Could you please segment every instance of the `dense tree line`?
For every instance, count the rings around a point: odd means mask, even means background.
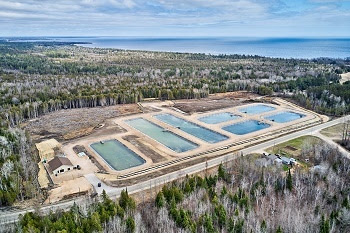
[[[115,202],[110,199],[104,190],[102,194],[102,202],[93,204],[85,208],[80,208],[75,204],[69,211],[65,212],[50,213],[49,215],[43,216],[39,213],[27,213],[20,218],[18,229],[17,227],[18,232],[64,232],[77,233],[102,232],[107,226],[111,227],[109,222],[118,220],[121,224],[117,227],[124,232],[129,232],[131,233],[135,231],[135,224],[133,214],[135,210],[135,201],[129,196],[127,191],[123,190],[118,201]]]
[[[290,81],[279,86],[275,85],[275,88],[287,90],[293,93],[292,98],[297,101],[297,103],[305,107],[324,114],[341,116],[342,115],[350,112],[350,82],[346,82],[342,84],[339,83],[339,77],[335,75],[326,74],[321,76],[315,77],[305,77]]]
[[[37,179],[38,168],[36,162],[35,153],[32,153],[30,145],[31,145],[29,137],[25,133],[24,131],[17,128],[8,128],[0,118],[0,196],[0,206],[11,205],[17,200],[22,200],[33,198],[37,198],[39,194],[39,187]]]

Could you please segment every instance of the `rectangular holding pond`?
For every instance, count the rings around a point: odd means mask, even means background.
[[[282,112],[272,115],[264,117],[266,119],[275,122],[279,123],[283,123],[292,121],[305,117],[305,115],[293,112],[287,111],[286,112]]]
[[[126,123],[149,137],[157,141],[172,150],[179,153],[182,152],[188,151],[194,149],[198,147],[198,145],[182,137],[162,128],[162,127],[142,118],[137,118],[135,119],[127,120]]]
[[[223,135],[216,132],[200,126],[196,124],[183,119],[170,114],[161,114],[154,116],[158,119],[185,132],[194,136],[201,139],[202,140],[211,143],[215,143],[228,139],[228,137]]]
[[[224,122],[233,120],[238,119],[241,117],[228,112],[224,112],[222,113],[214,114],[202,117],[197,120],[199,120],[205,123],[210,124],[216,124]]]
[[[129,149],[124,145],[118,141],[113,139],[114,140],[103,141],[105,142],[99,142],[91,144],[91,146],[95,152],[96,152],[114,169],[118,171],[124,170],[133,167],[141,165],[145,163],[145,160]]]
[[[249,120],[247,121],[246,121],[238,123],[223,127],[222,129],[237,135],[242,135],[246,134],[260,130],[270,127],[270,125],[265,123],[254,120]]]
[[[248,107],[240,108],[239,110],[240,112],[248,114],[255,114],[267,112],[275,110],[276,108],[267,105],[259,104],[258,105],[246,106]]]

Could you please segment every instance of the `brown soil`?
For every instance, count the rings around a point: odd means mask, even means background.
[[[285,149],[292,151],[297,151],[298,149],[294,147],[290,146],[286,146]]]
[[[152,149],[148,146],[143,143],[138,136],[134,135],[126,135],[128,136],[124,136],[123,139],[129,142],[138,148],[143,154],[147,155],[147,157],[151,158],[151,159],[153,163],[157,163],[161,162],[166,161],[166,158],[165,158],[161,155]]]
[[[132,114],[140,113],[141,111],[137,104],[127,104],[123,105],[120,105],[104,107],[88,108],[74,109],[62,110],[44,115],[38,118],[31,120],[24,124],[24,127],[31,133],[31,137],[35,143],[36,142],[46,139],[55,138],[62,141],[65,140],[69,140],[88,135],[97,131],[107,119]]]
[[[96,160],[96,158],[89,153],[84,146],[80,145],[77,145],[73,147],[74,152],[78,154],[78,153],[83,152],[88,156],[92,163],[96,165],[96,167],[101,171],[99,172],[105,173],[107,172],[105,168]]]
[[[174,107],[182,111],[190,114],[197,112],[204,112],[211,111],[224,108],[239,106],[244,104],[247,100],[251,99],[251,100],[255,99],[258,95],[246,92],[233,92],[229,93],[223,93],[212,95],[207,98],[200,99],[182,100],[175,101]]]

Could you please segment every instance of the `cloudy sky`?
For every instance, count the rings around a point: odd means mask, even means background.
[[[350,37],[350,0],[151,0],[147,1],[139,0],[5,0],[0,0],[0,36],[258,36],[294,37],[305,36],[345,37]]]

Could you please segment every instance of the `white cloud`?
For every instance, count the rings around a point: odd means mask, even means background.
[[[201,0],[151,0],[145,1],[137,0],[21,0],[0,0],[0,35],[11,34],[14,30],[29,33],[44,34],[51,30],[58,35],[69,32],[78,34],[95,33],[116,34],[124,30],[126,34],[128,29],[130,34],[143,33],[155,34],[164,32],[169,33],[173,32],[194,33],[200,33],[204,34],[210,31],[217,31],[221,33],[236,33],[256,30],[258,35],[262,35],[258,31],[289,27],[297,28],[327,25],[331,25],[344,27],[345,22],[350,22],[349,9],[340,9],[338,5],[330,0],[323,4],[311,4],[304,10],[288,8],[281,0]],[[323,0],[312,0],[319,2]]]

